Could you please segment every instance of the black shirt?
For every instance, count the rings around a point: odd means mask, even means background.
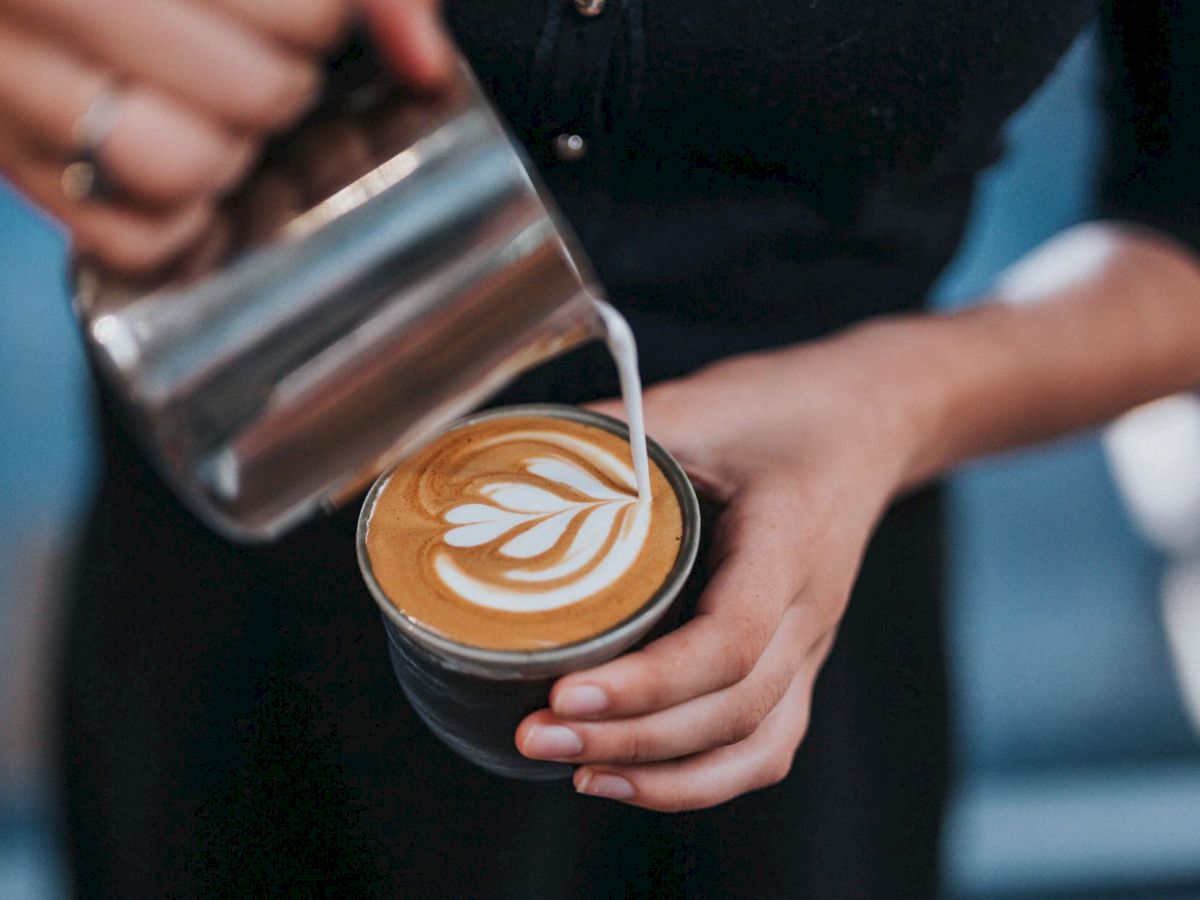
[[[982,3],[909,2],[887,3],[780,2],[697,3],[692,0],[611,0],[599,18],[584,18],[565,0],[458,0],[447,5],[452,24],[481,76],[531,152],[591,253],[612,296],[622,307],[649,318],[768,331],[775,340],[795,340],[881,312],[914,307],[957,246],[978,171],[999,158],[1003,123],[1047,76],[1097,4],[1083,0],[1010,0]],[[1169,90],[1160,83],[1162,40],[1152,3],[1141,3],[1137,15],[1141,41],[1137,92],[1166,95],[1180,108],[1195,90],[1182,71]],[[589,144],[586,158],[575,163],[558,162],[551,147],[559,134],[579,134]],[[1158,124],[1160,141],[1184,117]]]
[[[916,308],[960,241],[977,175],[1002,154],[1002,125],[1052,70],[1083,24],[1099,12],[1109,65],[1110,163],[1096,212],[1148,222],[1194,241],[1200,239],[1200,181],[1193,172],[1200,139],[1200,13],[1167,1],[1096,4],[1095,0],[1002,0],[983,3],[907,2],[833,3],[828,0],[697,3],[692,0],[612,0],[595,19],[579,15],[569,0],[453,0],[446,8],[456,35],[580,235],[616,305],[630,316],[643,341],[648,381],[684,373],[703,361],[739,350],[806,339],[872,315]],[[588,148],[583,160],[564,163],[553,150],[559,135],[580,135]]]
[[[312,523],[273,547],[234,547],[207,532],[158,484],[120,429],[106,419],[106,470],[69,615],[63,674],[63,774],[77,883],[89,896],[377,894],[388,896],[930,896],[934,890],[938,825],[946,779],[947,727],[940,640],[937,494],[909,500],[887,517],[869,551],[835,648],[818,683],[810,732],[785,783],[714,809],[670,818],[575,796],[564,786],[505,782],[460,761],[437,743],[407,707],[387,667],[382,630],[352,560],[354,512]],[[578,232],[613,300],[633,321],[648,382],[685,373],[718,356],[817,336],[863,318],[916,307],[960,240],[975,177],[1001,153],[1002,125],[1053,68],[1097,5],[1083,0],[865,0],[610,0],[597,18],[579,16],[570,0],[446,0],[453,29]],[[1199,7],[1144,0],[1101,10],[1110,74],[1111,166],[1101,192],[1102,208],[1193,240],[1200,235],[1196,180]],[[506,399],[583,400],[616,392],[615,374],[602,353],[581,352],[547,365],[510,390]],[[563,162],[552,149],[561,133],[585,138],[584,158]]]

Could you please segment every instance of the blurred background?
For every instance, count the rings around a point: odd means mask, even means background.
[[[979,464],[953,478],[947,526],[951,549],[949,634],[956,724],[956,786],[946,826],[944,865],[948,895],[957,898],[1200,896],[1200,746],[1195,717],[1200,680],[1200,567],[1193,556],[1200,520],[1186,490],[1200,483],[1200,452],[1186,456],[1194,406],[1181,401],[1128,420],[1113,434],[1095,435]],[[49,224],[0,187],[0,898],[54,900],[67,894],[54,833],[55,810],[46,771],[51,743],[48,710],[61,580],[95,476],[95,450],[88,410],[88,382],[67,303],[64,243]],[[1084,34],[1054,76],[1009,125],[1010,154],[983,179],[967,241],[934,292],[933,303],[950,309],[983,292],[1005,266],[1053,233],[1086,217],[1103,140],[1095,101],[1098,64],[1095,36]]]

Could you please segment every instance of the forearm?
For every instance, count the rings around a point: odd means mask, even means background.
[[[873,343],[887,402],[905,410],[911,455],[901,485],[908,488],[974,457],[1026,444],[1104,422],[1141,402],[1200,385],[1200,265],[1190,253],[1151,233],[1095,225],[1077,241],[1095,250],[1099,241],[1109,241],[1105,252],[1086,254],[1082,265],[1073,266],[1070,250],[1019,272],[1012,292],[1020,302],[990,302],[955,315],[898,318],[866,326],[846,339]],[[1042,277],[1065,270],[1071,277]]]

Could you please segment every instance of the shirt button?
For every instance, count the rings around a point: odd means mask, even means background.
[[[599,16],[604,10],[606,0],[573,0],[574,5],[578,13],[583,16],[589,18]]]
[[[588,149],[587,143],[583,137],[577,134],[560,134],[553,140],[553,150],[558,159],[563,162],[576,162],[581,160],[586,156]]]

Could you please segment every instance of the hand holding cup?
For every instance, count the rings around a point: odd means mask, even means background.
[[[868,540],[889,502],[908,485],[907,464],[922,433],[919,411],[891,396],[870,375],[886,349],[868,329],[814,345],[729,359],[686,378],[652,387],[645,395],[646,426],[687,471],[698,490],[720,506],[709,553],[710,575],[692,621],[640,649],[591,669],[565,675],[553,686],[548,707],[527,717],[516,731],[516,745],[530,758],[572,763],[577,791],[669,813],[707,807],[777,783],[787,775],[808,727],[814,684],[833,642]],[[602,412],[620,416],[620,403],[598,404]]]

